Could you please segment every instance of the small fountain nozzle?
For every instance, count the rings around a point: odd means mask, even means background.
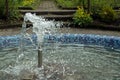
[[[42,67],[42,49],[40,47],[38,50],[38,67]]]

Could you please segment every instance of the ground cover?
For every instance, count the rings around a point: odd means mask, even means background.
[[[105,7],[103,7],[98,10],[100,11],[95,11],[95,13],[91,11],[91,13],[87,13],[85,9],[81,8],[78,8],[78,9],[74,15],[73,18],[73,24],[75,24],[75,26],[84,28],[88,29],[86,28],[95,28],[102,29],[100,28],[105,29],[109,29],[113,30],[111,29],[116,30],[114,29],[119,30],[120,30],[120,17],[119,13],[116,13],[111,7],[107,6]]]
[[[21,5],[18,7],[22,7],[22,9],[26,9],[24,8],[28,9],[26,8],[31,9],[29,8],[34,9],[38,8],[41,2],[41,0],[23,0]]]
[[[20,14],[18,8],[19,10],[21,6],[21,9],[26,9],[24,8],[31,9],[36,9],[40,4],[41,0],[8,0],[8,12],[6,16],[6,8],[5,4],[6,6],[5,0],[0,0],[0,28],[9,28],[17,26],[17,27],[20,26],[21,26],[23,19],[21,19],[22,15]]]
[[[83,6],[83,7],[87,8],[88,2],[88,0],[54,0],[57,2],[58,6],[69,8],[68,7],[70,8],[79,6]],[[98,7],[100,7],[104,5],[110,5],[111,7],[119,9],[120,7],[120,0],[92,0],[91,2],[91,6],[94,7],[100,6]]]
[[[57,5],[62,8],[74,8],[80,5],[81,4],[80,0],[56,0]]]
[[[90,9],[91,9],[90,13],[86,14],[88,5],[88,1],[87,3],[88,0],[73,0],[75,1],[69,0],[56,0],[57,3],[60,7],[65,9],[66,7],[66,9],[70,8],[72,9],[76,7],[77,10],[75,14],[74,13],[73,22],[76,24],[81,27],[81,26],[84,27],[85,27],[87,23],[87,27],[91,26],[102,27],[102,28],[107,26],[107,27],[111,26],[109,27],[120,27],[120,11],[119,13],[120,7],[119,9],[120,5],[120,1],[118,0],[93,0],[91,2]],[[82,10],[80,10],[79,7],[82,8],[84,9]],[[93,21],[90,19],[93,18]],[[91,21],[91,25],[90,23]],[[88,16],[89,15],[91,16]]]
[[[5,0],[0,0],[0,19],[5,19],[7,17],[7,19],[10,19],[15,18],[13,19],[19,18],[19,14],[20,15],[18,11],[18,7],[20,6],[27,7],[25,6],[29,7],[32,7],[34,10],[37,6],[38,8],[38,4],[39,5],[41,0],[8,0],[8,2],[5,2]],[[6,14],[7,11],[7,15]]]

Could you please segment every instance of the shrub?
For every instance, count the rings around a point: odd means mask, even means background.
[[[90,15],[91,14],[87,14],[89,13],[85,12],[83,8],[78,8],[78,9],[74,15],[73,19],[74,23],[81,26],[85,26],[91,23],[93,20]]]
[[[79,5],[79,0],[56,0],[56,2],[57,2],[59,6],[69,8],[75,7]]]
[[[109,6],[106,6],[102,8],[99,14],[101,20],[105,22],[111,22],[116,20],[117,19],[117,15],[115,11]]]
[[[42,0],[8,0],[9,4],[8,2],[9,6],[8,17],[8,19],[16,19],[17,18],[18,19],[20,15],[18,9],[17,11],[18,7],[19,6],[32,6],[33,8],[33,5],[35,9],[39,4],[38,3]],[[3,18],[1,19],[5,18],[6,14],[5,16],[5,0],[0,0],[0,18]]]
[[[29,6],[33,4],[35,0],[24,0],[22,3],[23,6]]]
[[[19,0],[15,1],[13,0],[9,0],[9,19],[18,19],[20,16],[18,9],[17,11],[19,4],[23,1]]]
[[[21,0],[8,0],[8,8],[9,6],[8,17],[11,18],[17,18],[18,16],[18,11],[16,10],[18,6],[19,2],[21,2]],[[5,0],[0,0],[0,18],[3,18],[1,19],[5,18],[6,14],[5,16],[5,8],[6,10],[5,5]]]
[[[22,0],[22,2],[20,6],[27,7],[31,7],[29,8],[36,9],[38,7],[39,7],[41,0]]]

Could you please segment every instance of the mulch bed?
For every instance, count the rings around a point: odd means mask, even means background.
[[[12,28],[13,28],[17,26],[17,27],[21,27],[22,25],[22,20],[0,20],[0,29],[3,29],[7,28],[5,29]]]

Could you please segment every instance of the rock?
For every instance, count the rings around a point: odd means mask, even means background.
[[[66,76],[64,80],[83,80],[81,76],[81,75],[76,74],[74,75],[70,75]]]
[[[2,71],[4,72],[0,71],[0,80],[13,80],[14,79],[18,80],[20,79],[16,76],[12,74],[9,74],[9,73]]]
[[[28,70],[23,70],[20,72],[20,76],[21,80],[36,80],[37,77],[36,77],[35,73],[31,72]]]

